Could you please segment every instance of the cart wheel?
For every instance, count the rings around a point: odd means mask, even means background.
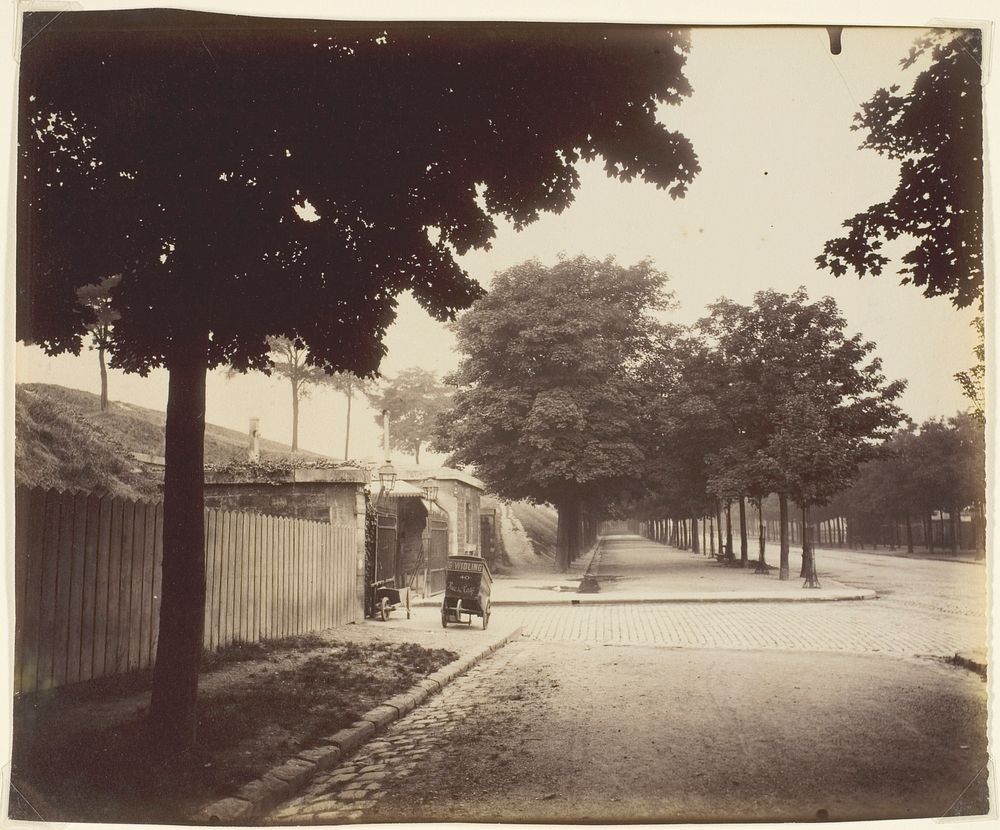
[[[380,602],[379,607],[379,616],[382,621],[387,621],[391,610],[389,601],[387,597],[383,597]]]
[[[441,619],[442,627],[446,628],[448,621],[448,612],[447,601],[443,600],[441,608]]]
[[[483,630],[486,630],[488,625],[491,610],[488,604],[482,616],[482,626]]]

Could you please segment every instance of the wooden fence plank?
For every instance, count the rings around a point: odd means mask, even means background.
[[[22,693],[24,661],[24,648],[25,618],[27,599],[29,552],[29,526],[32,491],[25,487],[19,485],[15,490],[15,601],[14,605],[15,617],[14,623],[15,633],[13,690],[15,695]]]
[[[60,511],[55,620],[53,635],[51,683],[54,688],[66,683],[69,633],[69,621],[72,578],[72,563],[74,538],[73,515],[74,499],[71,493],[63,493],[61,500]]]
[[[27,597],[25,611],[25,631],[23,639],[24,659],[22,669],[22,688],[24,692],[37,691],[42,670],[43,654],[47,653],[43,645],[43,629],[45,624],[47,584],[46,577],[52,569],[47,557],[53,535],[58,533],[57,503],[49,501],[55,498],[51,491],[38,491],[32,495],[30,514]]]
[[[281,528],[280,539],[280,568],[279,573],[281,585],[280,600],[280,616],[279,637],[285,637],[291,633],[290,618],[290,578],[290,568],[291,522],[286,518],[282,517],[279,522]]]
[[[233,573],[231,552],[232,538],[232,514],[224,510],[220,515],[221,528],[220,547],[220,606],[219,629],[219,646],[230,644],[232,635],[231,623],[232,595],[232,581]]]
[[[109,633],[108,629],[109,611],[108,607],[109,593],[109,566],[111,543],[112,507],[113,501],[109,496],[99,499],[98,506],[99,514],[97,543],[95,585],[93,664],[93,677],[103,677],[106,671],[105,666],[106,650]]]
[[[267,522],[269,539],[268,544],[267,562],[268,586],[268,616],[267,635],[269,639],[275,639],[277,628],[277,595],[278,579],[277,568],[278,546],[278,521],[276,517],[269,516]]]
[[[133,502],[123,500],[122,507],[120,562],[118,586],[118,625],[116,650],[114,657],[115,673],[128,671],[132,599],[131,585],[132,581],[134,532],[135,528],[135,506]]]
[[[261,516],[253,514],[250,518],[250,561],[249,574],[250,572],[248,619],[248,637],[251,642],[256,642],[259,638],[259,602],[260,596],[259,565]]]
[[[157,504],[147,503],[145,511],[145,524],[142,562],[143,562],[140,587],[140,598],[141,602],[140,617],[139,667],[145,668],[151,665],[151,653],[153,616],[152,612],[156,541],[155,543]]]
[[[213,509],[206,509],[204,523],[204,546],[206,590],[205,601],[205,624],[203,634],[203,648],[207,650],[214,648],[213,619],[217,605],[215,597],[215,565],[214,556],[215,552],[214,539],[217,512]]]
[[[84,681],[94,677],[94,659],[97,564],[101,514],[101,499],[91,494],[85,501],[86,526],[83,580],[83,600],[81,626],[80,667],[79,680]]]
[[[131,593],[128,638],[128,671],[140,669],[142,622],[141,624],[146,521],[147,505],[143,502],[135,502],[134,507],[133,534],[130,589]]]
[[[246,512],[240,514],[241,526],[241,590],[240,613],[240,637],[243,642],[251,642],[250,624],[252,579],[252,516]]]
[[[150,646],[150,661],[155,663],[158,644],[159,625],[162,591],[163,532],[163,506],[161,502],[156,504],[155,513],[153,577],[153,593]]]
[[[122,577],[121,550],[125,523],[126,501],[116,498],[111,500],[108,564],[107,599],[107,615],[106,619],[107,637],[105,648],[105,665],[104,674],[109,675],[120,671],[121,613],[121,583]]]
[[[87,494],[81,491],[75,494],[72,500],[72,527],[71,560],[69,572],[69,591],[67,659],[65,683],[76,683],[81,679],[80,672],[86,556]]]
[[[223,539],[225,527],[225,516],[223,511],[216,510],[216,523],[213,543],[214,547],[215,575],[214,580],[215,610],[213,624],[215,649],[220,645],[223,632],[223,607],[225,596],[225,581],[226,577]]]

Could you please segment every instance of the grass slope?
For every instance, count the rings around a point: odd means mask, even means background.
[[[15,389],[15,476],[17,484],[66,490],[78,489],[135,499],[159,498],[162,470],[135,462],[133,452],[162,457],[164,453],[165,412],[118,402],[110,402],[107,412],[101,413],[99,396],[78,390],[47,384],[20,384]],[[248,439],[245,433],[206,423],[205,438],[205,462],[210,465],[245,459]],[[292,458],[289,446],[272,441],[261,440],[262,459]],[[301,451],[296,457],[322,458],[317,454]]]
[[[513,502],[512,507],[515,516],[520,521],[537,552],[545,556],[554,557],[556,546],[557,522],[558,518],[555,510],[547,506],[535,505],[525,502]]]

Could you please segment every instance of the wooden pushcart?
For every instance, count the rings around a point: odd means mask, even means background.
[[[472,555],[449,556],[447,561],[445,593],[441,608],[442,627],[447,627],[449,622],[463,623],[471,625],[473,615],[482,617],[482,628],[487,629],[490,613],[490,600],[492,577],[485,559]]]
[[[383,621],[387,620],[391,611],[401,608],[405,609],[407,619],[411,617],[410,600],[410,591],[408,587],[400,589],[395,586],[395,581],[392,577],[372,583],[368,588],[372,593],[371,604],[372,616]]]

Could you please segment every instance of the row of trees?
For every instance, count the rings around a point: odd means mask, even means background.
[[[560,260],[551,270],[532,260],[497,275],[490,292],[455,324],[464,362],[450,380],[456,385],[455,404],[442,419],[436,443],[451,452],[454,463],[473,465],[487,484],[503,497],[553,503],[566,527],[557,562],[564,569],[580,548],[574,532],[583,511],[690,517],[696,538],[698,517],[714,513],[716,503],[735,501],[743,514],[746,497],[756,502],[770,493],[778,493],[785,528],[789,499],[806,509],[826,502],[849,483],[857,469],[904,419],[895,403],[905,384],[884,379],[873,343],[845,334],[846,323],[830,297],[811,302],[803,288],[790,295],[772,291],[758,292],[749,306],[721,299],[697,325],[687,329],[659,323],[655,315],[669,306],[665,276],[646,261],[628,267],[581,257]],[[782,533],[781,577],[788,578],[788,538]]]
[[[847,517],[853,543],[904,546],[912,553],[915,543],[914,526],[920,529],[919,542],[933,549],[938,543],[957,551],[964,541],[960,528],[962,512],[969,510],[973,530],[968,540],[981,556],[985,550],[985,524],[986,468],[985,435],[981,422],[971,414],[961,414],[953,418],[929,420],[918,426],[910,424],[893,435],[877,458],[863,465],[853,483],[832,498],[822,515]],[[935,522],[935,514],[948,516],[947,523]],[[944,525],[935,533],[935,524]]]

